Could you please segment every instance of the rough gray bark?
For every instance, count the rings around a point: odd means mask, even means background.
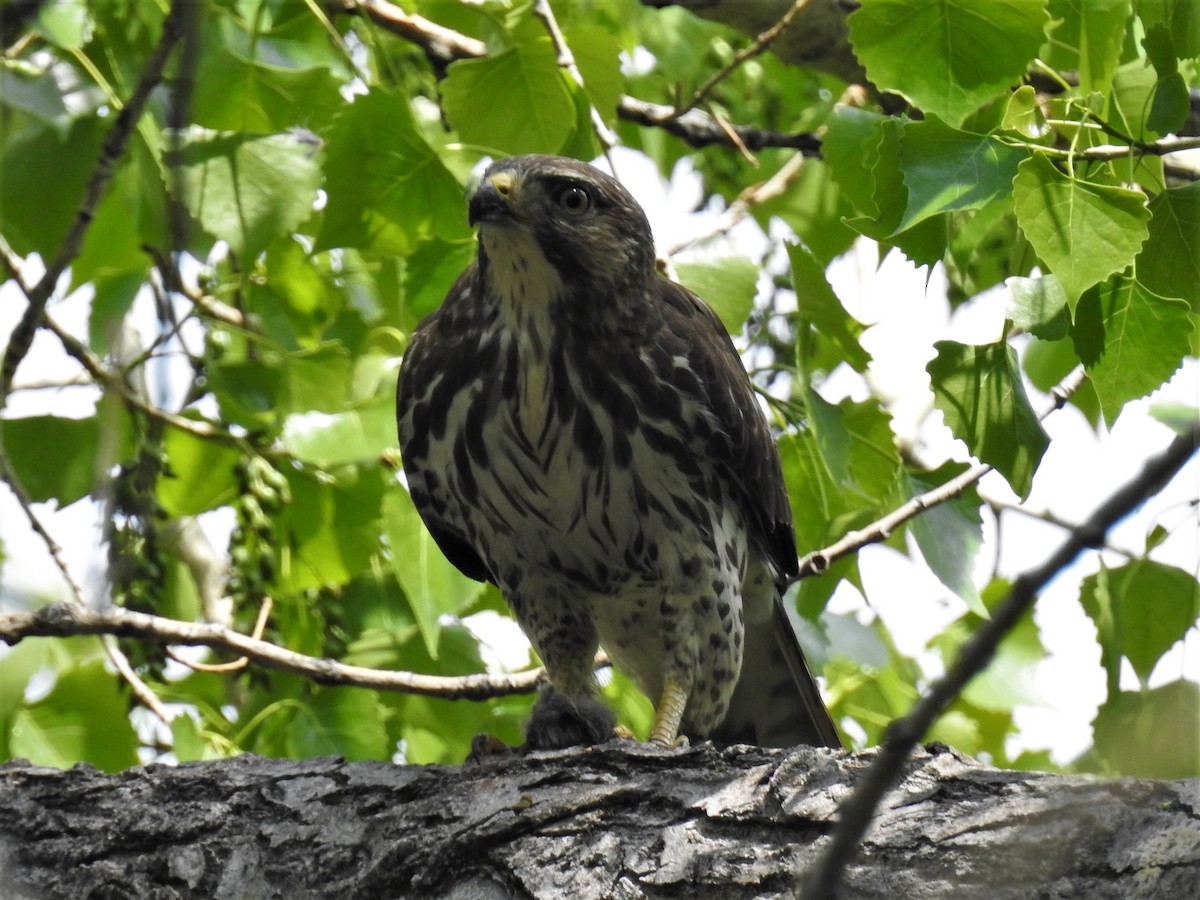
[[[0,895],[13,900],[28,898],[495,898],[788,897],[827,836],[838,802],[850,792],[873,754],[817,750],[767,751],[739,746],[721,752],[706,744],[673,753],[615,741],[598,748],[493,760],[461,767],[422,767],[323,758],[297,762],[251,757],[174,767],[156,766],[107,776],[84,766],[61,772],[17,762],[0,767]],[[1108,781],[996,770],[935,745],[911,759],[901,787],[891,794],[848,878],[846,896],[867,898],[1200,897],[1200,782]]]

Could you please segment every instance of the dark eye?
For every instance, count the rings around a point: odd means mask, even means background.
[[[576,186],[568,186],[558,194],[558,203],[564,210],[573,215],[579,215],[587,211],[591,206],[591,197],[583,188]]]

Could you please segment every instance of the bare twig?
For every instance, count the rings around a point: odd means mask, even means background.
[[[667,248],[666,255],[671,258],[692,247],[728,232],[748,216],[754,207],[782,195],[800,174],[806,157],[802,152],[792,155],[768,180],[750,186],[743,190],[704,233],[689,237]]]
[[[942,485],[912,499],[887,515],[861,530],[851,532],[832,545],[810,553],[801,559],[795,580],[824,573],[834,561],[859,550],[865,546],[886,540],[898,527],[930,507],[936,506],[956,497],[992,470],[992,466],[980,463]],[[1038,417],[1043,419],[1063,406],[1086,378],[1084,367],[1079,365],[1051,390],[1052,400]]]
[[[28,292],[28,306],[9,339],[0,373],[0,409],[4,406],[16,369],[28,353],[48,301],[60,277],[79,252],[98,205],[108,186],[153,88],[159,84],[168,58],[183,34],[183,28],[192,0],[174,0],[164,21],[160,38],[141,73],[133,92],[119,112],[101,144],[99,157],[86,186],[83,199],[67,232],[41,278]]]
[[[486,43],[461,34],[418,15],[410,15],[398,6],[386,0],[342,0],[342,8],[349,12],[361,10],[377,25],[421,47],[429,58],[441,67],[457,60],[483,57],[487,55],[488,49]]]
[[[119,397],[125,403],[148,417],[201,438],[228,444],[239,445],[239,439],[208,421],[190,418],[166,411],[141,398],[125,384],[120,375],[110,371],[87,347],[64,330],[49,316],[43,315],[43,326],[56,336],[68,354],[82,365],[100,386]]]
[[[408,672],[388,671],[346,664],[296,653],[266,641],[255,639],[220,625],[184,622],[115,607],[99,611],[68,603],[55,603],[33,612],[0,615],[0,640],[13,644],[27,637],[61,637],[85,634],[108,634],[162,644],[203,645],[248,657],[261,666],[304,676],[322,684],[355,686],[451,699],[482,700],[499,696],[533,692],[545,679],[544,669],[537,669],[509,674],[483,674],[463,676],[434,676]]]
[[[713,145],[741,146],[752,152],[768,147],[792,148],[813,156],[820,155],[820,139],[812,133],[784,133],[742,125],[727,125],[728,131],[710,115],[695,109],[676,115],[675,107],[652,103],[623,95],[618,102],[617,115],[624,120],[651,127],[660,127],[697,148]],[[341,0],[344,10],[363,12],[377,25],[421,47],[433,62],[443,68],[454,60],[483,58],[489,52],[486,44],[429,21],[419,16],[407,14],[386,0]]]
[[[585,89],[584,79],[571,50],[558,24],[548,0],[535,0],[533,12],[543,23],[555,47],[558,57],[558,65],[565,70],[581,89]],[[618,143],[618,138],[605,122],[601,114],[589,100],[590,117],[595,131],[604,148],[605,154]],[[610,169],[613,161],[609,160]]]
[[[1017,577],[1007,597],[993,611],[992,617],[965,643],[955,663],[906,716],[891,723],[884,743],[856,791],[839,807],[837,826],[819,861],[805,875],[804,897],[835,898],[846,868],[853,859],[880,802],[898,778],[912,748],[972,678],[987,666],[1000,642],[1032,607],[1040,590],[1083,551],[1102,544],[1109,529],[1149,497],[1158,492],[1195,452],[1200,438],[1200,426],[1194,425],[1189,431],[1176,437],[1166,450],[1146,463],[1141,473],[1106,499],[1081,526],[1071,532],[1060,548],[1040,566]]]
[[[230,662],[217,664],[209,664],[190,661],[175,653],[169,646],[165,651],[169,657],[195,671],[211,673],[226,673],[239,670],[246,667],[250,661],[249,656],[243,655]],[[273,608],[273,599],[268,596],[263,599],[250,637],[255,640],[261,640],[263,634]]]
[[[796,17],[808,4],[811,0],[796,0],[776,23],[758,35],[751,44],[736,53],[733,58],[705,81],[688,102],[672,110],[669,117],[678,118],[701,105],[716,86],[746,61],[765,52],[774,41],[789,27]]]

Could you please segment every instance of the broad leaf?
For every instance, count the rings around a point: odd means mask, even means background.
[[[417,129],[409,99],[378,88],[359,98],[340,115],[328,139],[325,170],[328,199],[316,248],[355,247],[386,253],[409,253],[420,239],[436,236],[450,241],[470,237],[462,187]]]
[[[1108,423],[1112,425],[1127,402],[1145,396],[1165,383],[1178,368],[1190,350],[1190,335],[1193,325],[1188,305],[1182,300],[1159,297],[1135,280],[1117,277],[1087,292],[1078,305],[1072,334],[1077,352],[1085,364]]]
[[[935,214],[955,210],[977,209],[1007,197],[1012,190],[1012,180],[1024,154],[987,135],[972,134],[951,128],[936,118],[930,117],[924,121],[905,125],[900,146],[900,167],[908,193],[908,204],[896,231],[902,231]]]
[[[1149,203],[1150,220],[1148,227],[1148,238],[1135,262],[1138,280],[1153,292],[1165,297],[1177,297],[1187,301],[1195,312],[1200,313],[1200,182],[1165,190]]]
[[[1132,264],[1147,235],[1149,215],[1142,192],[1081,181],[1063,173],[1044,154],[1036,153],[1021,164],[1013,185],[1017,218],[1023,231],[1040,258],[1060,281],[1072,307],[1084,290]]]
[[[180,148],[179,169],[184,205],[212,237],[226,241],[240,258],[249,263],[276,237],[291,233],[312,214],[321,177],[319,140],[297,133],[260,135],[238,132],[218,132],[194,127],[186,134]]]
[[[836,347],[840,357],[857,372],[864,372],[871,358],[859,343],[864,326],[851,317],[829,284],[822,265],[806,248],[798,244],[788,243],[787,249],[792,271],[792,281],[801,318],[811,321],[822,335]]]
[[[1019,81],[1044,41],[1043,29],[1047,23],[1044,0],[1005,0],[1001,2],[978,3],[970,0],[867,0],[849,16],[850,38],[857,57],[875,85],[884,90],[900,93],[916,106],[956,126],[981,105]]]
[[[1049,0],[1049,17],[1055,24],[1049,31],[1049,50],[1045,60],[1060,71],[1077,71],[1081,89],[1086,92],[1107,90],[1119,61],[1127,23],[1131,14],[1131,0]]]
[[[407,491],[394,488],[386,494],[383,504],[383,527],[391,552],[392,568],[408,599],[430,656],[437,659],[439,642],[439,617],[445,613],[458,613],[483,591],[483,585],[462,574],[445,558],[422,521]]]
[[[1167,779],[1194,778],[1200,767],[1200,685],[1182,678],[1153,689],[1136,693],[1124,692],[1111,696],[1100,709],[1093,723],[1095,745],[1083,762],[1082,769],[1144,778]]]
[[[523,43],[511,49],[480,59],[461,60],[452,64],[441,86],[444,110],[463,141],[488,151],[509,154],[559,152],[572,132],[575,121],[575,108],[557,60],[557,54],[549,37]],[[520,109],[521,115],[496,114],[507,109]]]
[[[1141,684],[1146,685],[1157,663],[1164,653],[1184,637],[1200,615],[1200,599],[1197,595],[1195,577],[1184,570],[1148,559],[1139,559],[1114,569],[1105,569],[1084,579],[1081,589],[1081,601],[1084,609],[1095,622],[1103,650],[1103,662],[1109,673],[1109,686],[1117,684],[1121,657],[1128,659]]]
[[[675,263],[675,270],[681,283],[711,306],[721,319],[727,331],[734,335],[741,332],[752,308],[756,292],[759,267],[746,257],[736,256],[710,257]]]
[[[105,661],[99,659],[79,664],[58,674],[53,688],[47,696],[17,712],[12,719],[9,746],[14,757],[23,757],[36,764],[63,768],[85,761],[106,772],[117,772],[137,764],[137,741],[128,716],[128,699],[122,692],[119,681],[105,671]]]
[[[1013,490],[1022,498],[1028,495],[1034,473],[1050,441],[1029,403],[1020,375],[1015,353],[1006,343],[971,346],[951,341],[941,341],[934,344],[938,355],[927,366],[937,404],[952,432],[966,443],[969,451],[982,462],[991,465],[1006,478]]]
[[[974,581],[975,562],[982,540],[981,502],[975,490],[971,488],[946,502],[925,510],[909,523],[909,529],[926,562],[941,582],[963,600],[973,612],[986,618],[987,612]],[[907,475],[906,482],[910,499],[945,483],[966,469],[962,464],[950,463],[933,472]]]

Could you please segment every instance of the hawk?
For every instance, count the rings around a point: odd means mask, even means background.
[[[445,556],[467,576],[496,584],[548,670],[552,688],[540,696],[526,730],[529,747],[551,747],[607,740],[614,717],[595,695],[593,659],[598,646],[657,704],[650,740],[671,747],[682,734],[770,746],[801,744],[842,746],[783,609],[779,591],[798,567],[791,516],[778,453],[739,356],[718,318],[702,300],[657,272],[651,230],[642,208],[618,181],[591,166],[561,157],[528,154],[492,163],[469,202],[469,220],[479,231],[478,253],[437,310],[420,323],[404,356],[398,384],[397,417],[403,463],[413,501]]]

